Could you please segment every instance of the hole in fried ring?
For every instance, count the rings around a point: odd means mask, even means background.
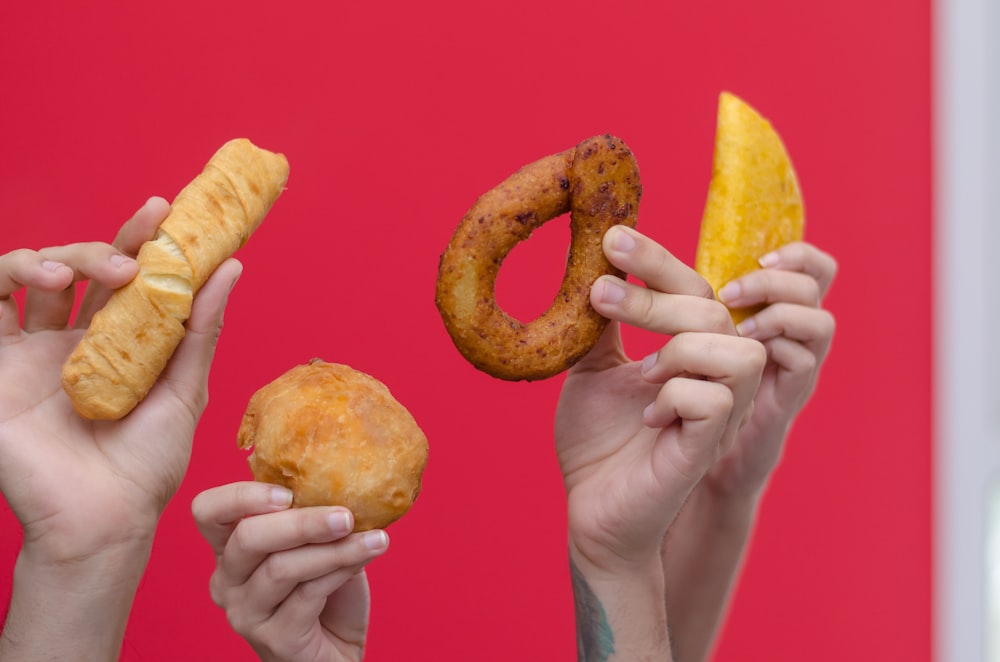
[[[440,260],[435,300],[446,328],[458,350],[474,367],[497,378],[509,380],[536,380],[551,377],[569,368],[592,348],[608,322],[590,306],[590,286],[603,274],[625,275],[606,260],[601,242],[606,231],[616,223],[635,228],[641,191],[638,167],[630,149],[620,139],[605,134],[585,140],[576,147],[526,165],[479,198],[462,219]],[[570,215],[570,248],[561,287],[549,309],[527,324],[508,315],[495,301],[496,280],[502,262],[518,243],[529,238],[537,227],[569,211]]]

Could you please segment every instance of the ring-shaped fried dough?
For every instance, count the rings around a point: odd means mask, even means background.
[[[575,147],[527,165],[481,196],[464,216],[440,260],[435,300],[446,328],[459,352],[476,368],[498,378],[515,381],[547,379],[569,368],[592,348],[608,322],[590,306],[590,287],[599,276],[606,274],[625,275],[609,263],[602,249],[604,232],[617,223],[635,228],[642,189],[636,160],[625,142],[608,134],[587,139]],[[571,240],[564,277],[551,307],[527,324],[508,315],[496,302],[495,285],[501,264],[514,247],[543,224],[569,211]]]

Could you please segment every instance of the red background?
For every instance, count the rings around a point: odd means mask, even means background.
[[[462,214],[477,196],[521,165],[608,131],[625,139],[639,159],[645,189],[638,226],[690,263],[709,177],[717,96],[724,88],[741,96],[774,121],[797,165],[808,209],[807,238],[837,256],[842,269],[828,302],[840,325],[818,393],[795,427],[786,456],[771,488],[717,660],[929,660],[931,648],[930,323],[930,6],[927,0],[774,0],[685,3],[623,2],[213,2],[178,0],[171,2],[5,2],[0,8],[0,250],[112,238],[119,224],[151,194],[172,198],[225,140],[239,135],[287,155],[292,166],[288,189],[240,256],[246,270],[231,299],[211,381],[211,403],[197,434],[189,475],[165,516],[125,641],[124,660],[252,659],[206,591],[213,558],[193,526],[188,504],[200,489],[249,476],[234,435],[249,395],[283,371],[314,356],[351,365],[384,380],[421,423],[432,445],[423,493],[409,515],[391,528],[391,551],[369,567],[374,599],[368,660],[574,660],[575,644],[566,560],[563,493],[551,443],[552,412],[561,379],[532,384],[501,383],[470,368],[452,347],[432,302],[437,260]],[[524,316],[541,311],[554,293],[568,234],[553,222],[516,250],[501,275],[500,302]],[[0,592],[6,594],[19,541],[17,523],[5,509],[0,514]],[[635,337],[628,349],[640,357],[648,339]]]

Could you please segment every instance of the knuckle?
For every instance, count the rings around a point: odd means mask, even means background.
[[[259,565],[259,570],[268,583],[281,584],[286,582],[291,578],[293,573],[289,563],[285,562],[283,554],[271,554]]]
[[[748,371],[753,374],[761,373],[764,369],[768,360],[766,348],[762,343],[754,339],[740,338],[741,341],[745,341],[744,352],[746,359]]]
[[[239,600],[224,608],[226,615],[227,621],[232,629],[239,634],[246,637],[253,629],[253,625],[248,617],[246,612],[241,606]]]
[[[731,314],[728,308],[720,302],[712,301],[707,307],[704,315],[706,331],[714,333],[729,335],[733,335],[734,331],[734,327]]]
[[[210,519],[209,506],[207,502],[208,497],[204,492],[196,495],[191,502],[191,512],[194,519],[198,524],[207,523]]]
[[[824,337],[828,338],[832,338],[836,330],[836,318],[831,312],[825,309],[820,309],[819,327]]]
[[[734,406],[734,396],[731,390],[724,385],[716,383],[712,383],[712,387],[706,390],[705,404],[706,412],[710,418],[721,418],[728,417]]]
[[[240,522],[235,528],[230,538],[231,544],[237,549],[245,551],[253,551],[255,547],[254,542],[255,537],[253,529],[254,529],[252,520],[247,519]]]
[[[209,593],[212,600],[215,605],[221,608],[225,608],[227,601],[226,597],[228,593],[226,586],[217,570],[211,577],[209,581]]]

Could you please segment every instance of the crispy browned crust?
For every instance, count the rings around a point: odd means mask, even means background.
[[[440,261],[435,300],[449,334],[460,353],[479,370],[505,380],[536,380],[551,377],[569,368],[594,346],[607,323],[589,304],[590,285],[603,273],[624,275],[607,261],[602,248],[603,234],[616,223],[635,228],[641,191],[638,167],[631,150],[618,138],[607,135],[592,137],[572,149],[542,159],[524,167],[480,197],[462,219]],[[516,244],[528,238],[537,227],[570,211],[571,244],[562,286],[549,309],[528,324],[513,318],[495,303],[495,284],[501,264]]]
[[[353,511],[356,531],[386,527],[407,512],[419,493],[428,454],[427,439],[407,409],[393,397],[385,385],[373,377],[347,366],[314,359],[310,363],[296,366],[263,387],[251,396],[238,433],[239,447],[254,450],[247,460],[256,480],[285,486],[292,490],[294,506],[343,506]]]
[[[283,190],[290,170],[284,155],[259,148],[244,137],[228,141],[212,156],[202,172],[178,193],[154,240],[144,243],[137,255],[139,273],[132,282],[116,291],[94,318],[80,342],[63,365],[62,385],[78,414],[89,419],[121,419],[146,397],[184,336],[194,297],[213,271],[248,240]]]

